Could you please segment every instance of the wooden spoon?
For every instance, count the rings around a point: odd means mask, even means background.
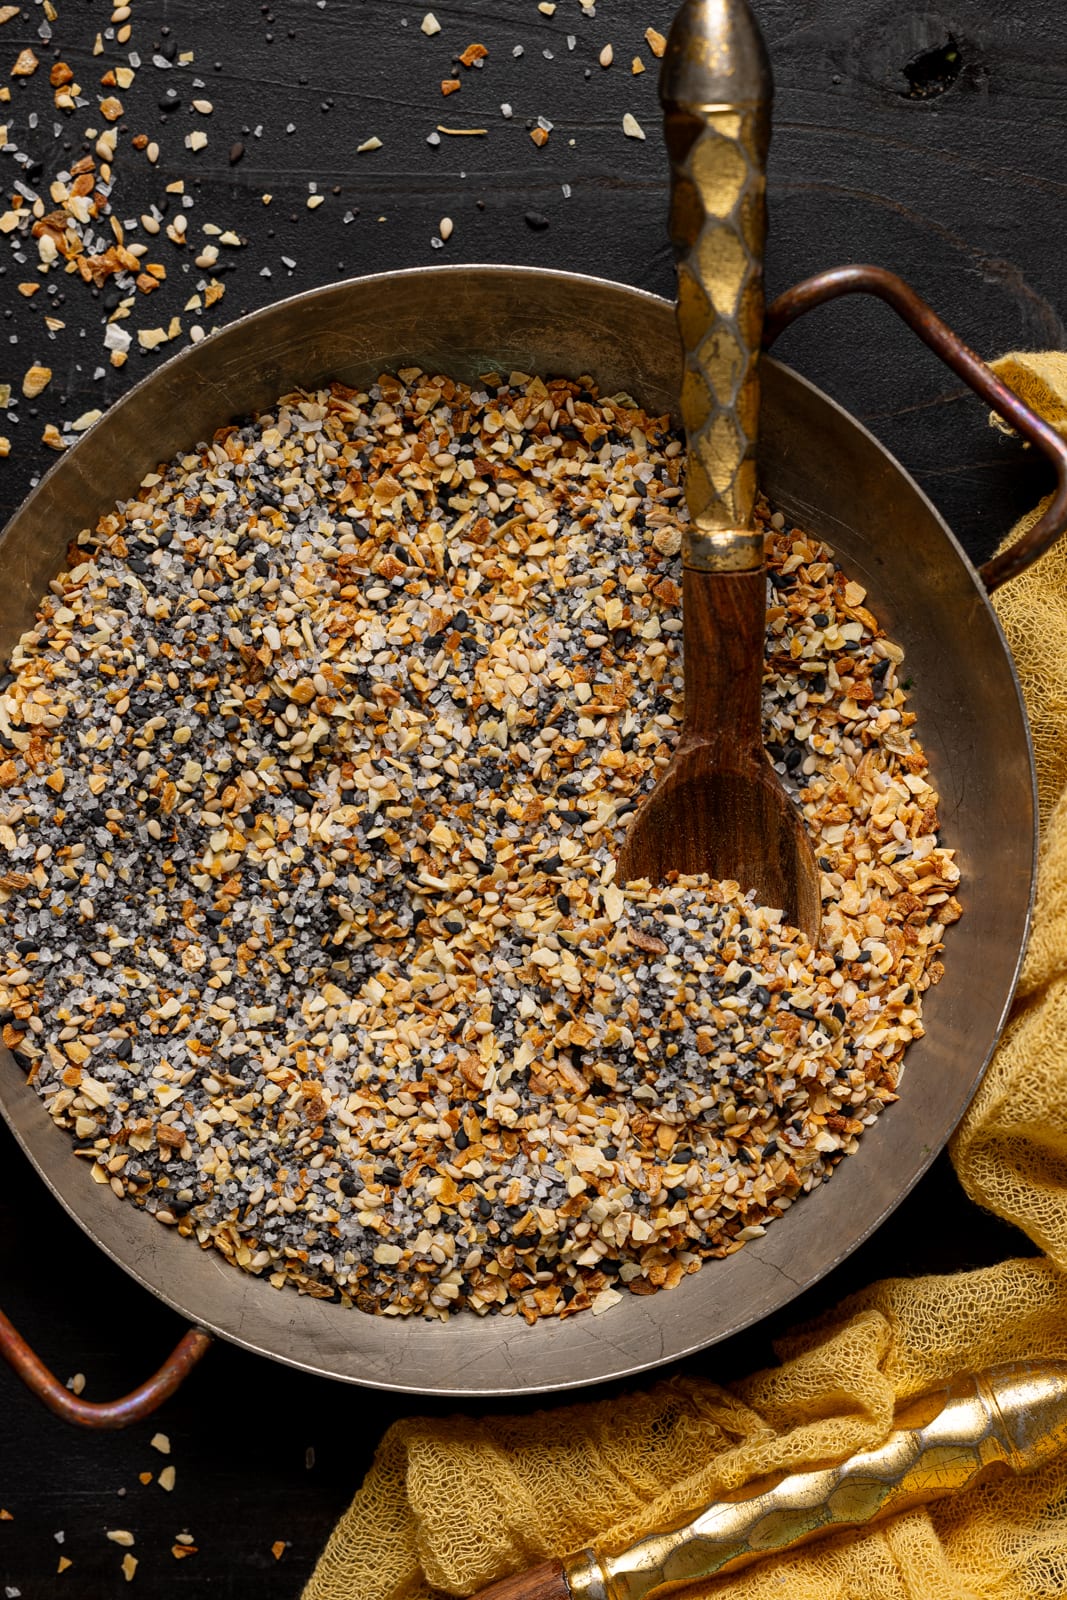
[[[634,818],[620,853],[617,880],[662,882],[671,871],[733,880],[817,940],[821,910],[818,867],[801,817],[766,757],[761,738],[761,695],[766,599],[762,533],[751,526],[756,490],[755,456],[759,401],[758,362],[763,317],[762,254],[765,229],[765,165],[772,81],[763,43],[746,0],[685,0],[669,34],[659,83],[671,172],[670,229],[678,260],[678,325],[686,361],[680,401],[688,446],[686,496],[690,517],[682,543],[685,700],[683,726],[671,764]]]

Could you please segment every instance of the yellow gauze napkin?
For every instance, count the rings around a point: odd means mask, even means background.
[[[1043,832],[1034,928],[1012,1017],[980,1090],[952,1144],[952,1159],[970,1198],[1024,1229],[1045,1254],[972,1273],[877,1283],[776,1348],[783,1364],[725,1390],[705,1380],[675,1377],[623,1399],[556,1406],[531,1417],[400,1421],[386,1433],[370,1472],[326,1546],[302,1600],[418,1600],[432,1594],[468,1595],[508,1573],[597,1541],[627,1543],[755,1477],[874,1447],[885,1439],[897,1404],[958,1372],[1021,1356],[1067,1356],[1067,542],[1066,538],[1027,573],[998,593],[996,604],[1020,672],[1035,740]],[[1035,1474],[991,1484],[893,1519],[857,1537],[830,1539],[707,1586],[721,1600],[1056,1600],[1067,1593],[1067,1459]],[[994,369],[1062,432],[1067,433],[1067,353],[1005,355]],[[1015,538],[1040,514],[1041,506],[1012,533]]]

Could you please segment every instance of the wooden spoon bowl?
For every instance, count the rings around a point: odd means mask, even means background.
[[[754,890],[759,903],[784,911],[786,919],[817,941],[821,909],[819,875],[813,848],[801,816],[768,759],[763,746],[760,714],[766,579],[763,569],[729,575],[684,569],[685,713],[683,727],[672,762],[633,819],[619,856],[617,882],[645,879],[660,884],[671,874],[702,874],[738,882],[744,892]]]

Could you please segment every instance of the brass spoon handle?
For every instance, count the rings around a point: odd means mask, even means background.
[[[677,320],[686,363],[680,401],[688,446],[687,502],[691,519],[683,547],[684,565],[704,571],[741,572],[762,566],[762,536],[750,530],[756,490],[756,448],[759,402],[758,360],[763,322],[763,250],[766,226],[765,163],[769,139],[772,78],[762,39],[746,0],[685,0],[670,30],[659,85],[671,171],[670,233],[678,264]]]
[[[702,1584],[832,1533],[856,1528],[971,1487],[994,1473],[1032,1471],[1067,1450],[1067,1361],[1017,1362],[962,1377],[904,1406],[886,1443],[840,1462],[750,1485],[694,1512],[687,1520],[621,1549],[589,1549],[511,1577],[481,1592],[475,1600],[661,1600],[689,1584]]]

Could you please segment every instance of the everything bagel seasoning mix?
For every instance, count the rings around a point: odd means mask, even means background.
[[[830,1172],[894,1095],[948,923],[960,916],[953,852],[939,844],[937,802],[907,706],[901,656],[827,548],[775,515],[767,519],[769,600],[763,710],[768,753],[805,813],[822,875],[820,947],[729,883],[617,884],[614,859],[634,811],[667,764],[681,724],[681,444],[665,420],[578,382],[490,374],[473,387],[408,369],[371,387],[292,394],[147,476],[135,497],[80,535],[14,656],[0,695],[0,1002],[3,1038],[99,1183],[251,1272],[378,1313],[567,1315],[661,1288],[742,1245]]]

